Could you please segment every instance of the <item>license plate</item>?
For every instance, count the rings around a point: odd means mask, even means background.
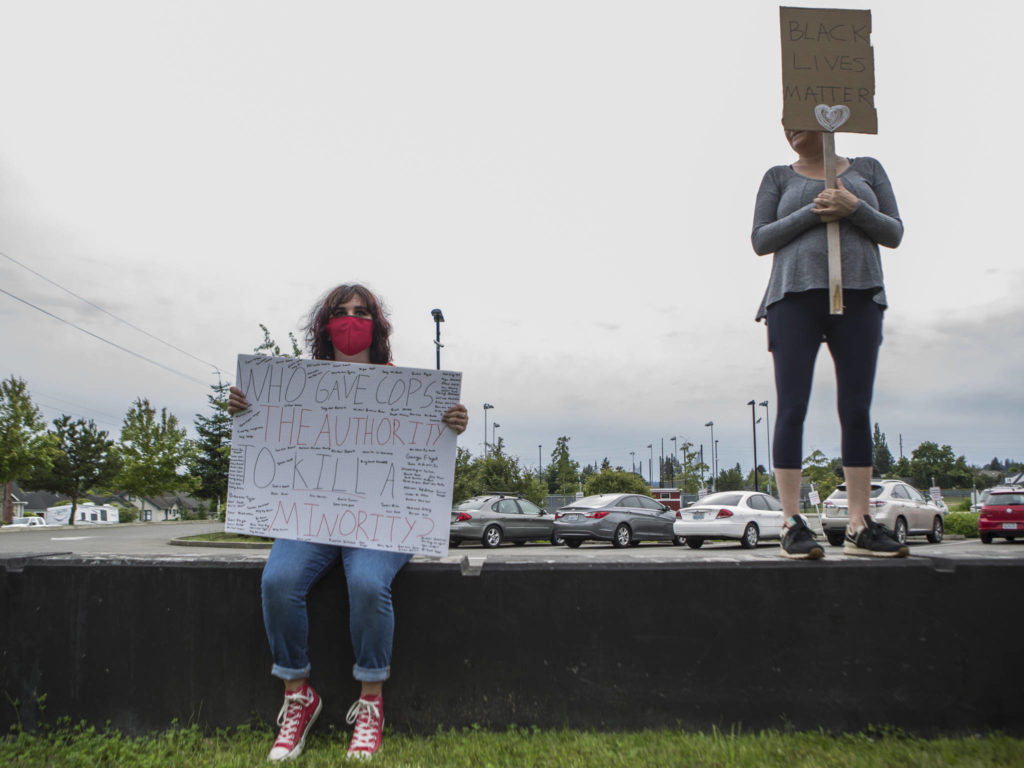
[[[700,520],[704,519],[704,513],[702,512],[694,512],[692,516],[694,520]]]
[[[1003,523],[1002,526],[1004,530],[1016,530],[1018,526],[1017,527],[1017,523]]]
[[[577,514],[566,514],[564,517],[565,520],[571,521],[575,521],[579,519],[579,515]]]

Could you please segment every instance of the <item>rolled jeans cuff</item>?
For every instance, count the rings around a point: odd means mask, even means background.
[[[307,665],[303,668],[290,668],[284,667],[275,663],[272,667],[271,675],[283,680],[291,680],[308,679],[311,666]]]
[[[353,675],[355,679],[361,682],[382,682],[387,680],[390,675],[390,667],[374,669],[366,668],[355,665],[353,667]]]

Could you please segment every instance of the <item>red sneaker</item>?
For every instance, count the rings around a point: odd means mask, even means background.
[[[276,740],[268,756],[268,760],[273,761],[292,760],[301,754],[307,734],[321,712],[322,704],[320,697],[306,681],[301,688],[294,692],[286,693],[284,701],[277,720],[280,730]]]
[[[382,746],[382,733],[384,721],[382,694],[362,696],[350,709],[346,718],[347,723],[353,724],[353,731],[347,756],[351,758],[369,758]]]

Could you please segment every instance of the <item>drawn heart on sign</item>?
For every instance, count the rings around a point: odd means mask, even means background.
[[[850,109],[845,105],[829,106],[824,104],[820,104],[815,107],[814,113],[819,124],[827,130],[833,132],[841,126],[849,119],[850,113]]]

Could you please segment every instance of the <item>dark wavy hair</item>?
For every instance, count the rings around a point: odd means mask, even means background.
[[[365,302],[373,322],[373,330],[370,352],[371,362],[375,364],[386,364],[391,362],[391,351],[389,339],[392,327],[386,316],[385,306],[371,291],[361,284],[342,284],[329,291],[311,310],[305,328],[305,340],[313,359],[334,360],[334,347],[327,329],[327,324],[336,308],[356,295]]]

